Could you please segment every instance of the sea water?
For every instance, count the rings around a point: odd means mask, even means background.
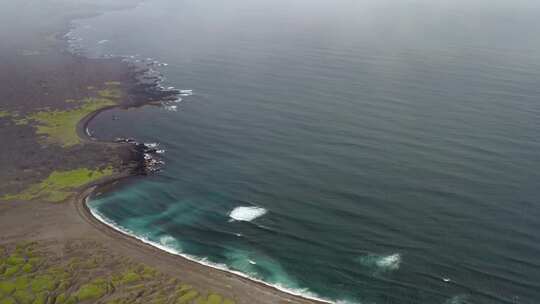
[[[148,64],[165,78],[162,86],[182,90],[177,103],[101,113],[89,126],[93,135],[104,139],[132,136],[143,142],[158,142],[166,165],[158,175],[133,180],[114,191],[94,198],[88,205],[104,221],[161,248],[221,269],[225,269],[307,296],[354,303],[540,303],[540,62],[539,1],[466,0],[234,0],[224,1],[192,0],[149,0],[134,8],[77,21],[72,33],[87,56],[121,56],[129,61]]]

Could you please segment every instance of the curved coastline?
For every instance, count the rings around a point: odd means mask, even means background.
[[[299,292],[265,282],[264,281],[255,279],[238,271],[231,270],[227,268],[216,264],[208,263],[190,256],[176,252],[158,244],[135,236],[129,233],[123,229],[110,223],[105,219],[91,210],[87,204],[90,196],[102,186],[110,185],[124,178],[118,178],[103,182],[105,184],[94,185],[79,194],[76,204],[77,208],[80,215],[97,229],[113,237],[151,250],[154,254],[170,256],[176,259],[182,259],[181,263],[185,263],[208,268],[209,270],[219,272],[226,276],[231,277],[231,276],[248,284],[252,284],[269,290],[276,293],[283,293],[279,296],[290,302],[290,298],[295,298],[301,303],[311,303],[330,304],[335,302],[319,298],[308,296]]]
[[[313,303],[326,304],[335,302],[314,296],[309,296],[293,290],[271,284],[251,277],[241,272],[229,269],[225,266],[213,265],[177,252],[171,250],[149,241],[144,240],[128,233],[120,228],[109,223],[104,219],[98,216],[88,207],[87,202],[91,195],[95,194],[97,190],[106,188],[110,191],[113,191],[115,185],[120,181],[137,176],[136,172],[132,170],[126,169],[111,176],[90,184],[81,189],[79,193],[74,200],[74,206],[80,216],[97,230],[108,235],[116,240],[120,240],[130,244],[150,249],[152,253],[165,256],[171,256],[178,260],[182,264],[190,264],[204,267],[212,271],[218,272],[227,276],[234,276],[234,278],[248,284],[253,284],[258,287],[266,289],[274,293],[278,293],[280,298],[289,302],[294,301],[298,303]],[[120,104],[101,108],[89,114],[79,121],[77,125],[77,135],[84,141],[98,142],[102,144],[111,145],[129,145],[126,143],[119,143],[97,139],[87,132],[88,124],[99,114],[110,109],[121,108],[126,105]],[[138,104],[135,106],[142,106],[147,104],[151,104],[156,101],[151,101],[144,104]]]

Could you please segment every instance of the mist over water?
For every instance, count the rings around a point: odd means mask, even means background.
[[[540,37],[535,29],[540,25],[540,3],[535,1],[315,0],[283,0],[179,1],[151,0],[134,9],[107,13],[95,18],[78,21],[74,33],[88,56],[118,55],[135,56],[129,60],[159,61],[158,69],[166,78],[164,85],[189,90],[175,108],[159,107],[104,112],[89,127],[96,137],[133,136],[145,142],[159,141],[166,165],[160,175],[132,181],[114,192],[96,197],[89,205],[105,218],[133,234],[167,248],[305,294],[357,303],[536,303],[540,301],[540,207],[538,203],[540,175]]]

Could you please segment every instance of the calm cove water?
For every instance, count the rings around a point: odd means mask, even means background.
[[[116,191],[96,197],[89,205],[103,219],[165,249],[230,269],[298,293],[348,303],[540,303],[540,2],[535,0],[227,0],[149,0],[134,9],[107,13],[99,17],[78,21],[73,34],[90,56],[125,55],[136,61],[151,58],[164,64],[157,68],[166,78],[164,85],[187,90],[176,107],[154,107],[102,113],[89,127],[98,138],[126,136],[160,144],[166,166],[158,175],[132,181]]]

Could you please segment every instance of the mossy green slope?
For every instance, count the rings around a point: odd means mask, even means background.
[[[28,273],[21,270],[7,276],[5,272],[0,272],[0,303],[37,304],[55,303],[59,304],[78,303],[97,303],[118,304],[123,303],[184,304],[234,304],[235,301],[216,293],[207,293],[201,292],[186,284],[182,284],[178,279],[170,277],[144,265],[128,261],[124,258],[112,255],[105,250],[91,244],[82,245],[76,243],[75,248],[85,247],[94,249],[89,256],[62,258],[58,259],[45,250],[37,243],[30,243],[5,251],[0,251],[0,265],[13,264],[22,268],[28,264],[32,264],[32,271]]]
[[[6,110],[0,110],[0,118],[9,118],[17,125],[33,125],[36,129],[36,134],[43,137],[44,143],[49,144],[57,144],[67,148],[82,143],[77,133],[77,125],[86,116],[93,112],[106,107],[119,104],[123,94],[121,87],[119,82],[106,82],[104,88],[100,90],[90,90],[89,94],[94,96],[78,100],[72,99],[67,99],[65,104],[76,104],[76,107],[63,110],[57,109],[44,108],[37,112],[31,113],[24,116],[17,112],[10,112]]]
[[[39,183],[32,185],[20,193],[14,194],[7,194],[0,198],[3,200],[32,200],[38,198],[50,202],[61,202],[73,194],[76,189],[84,185],[108,176],[112,175],[114,171],[111,167],[108,167],[103,169],[97,169],[93,170],[86,168],[80,168],[72,170],[62,171],[54,171],[44,180]]]
[[[36,113],[31,114],[26,118],[36,122],[36,133],[45,136],[46,142],[55,144],[59,144],[66,148],[80,143],[81,141],[77,133],[77,124],[87,115],[99,109],[117,104],[116,102],[107,98],[87,98],[80,107],[69,110],[40,111]]]

